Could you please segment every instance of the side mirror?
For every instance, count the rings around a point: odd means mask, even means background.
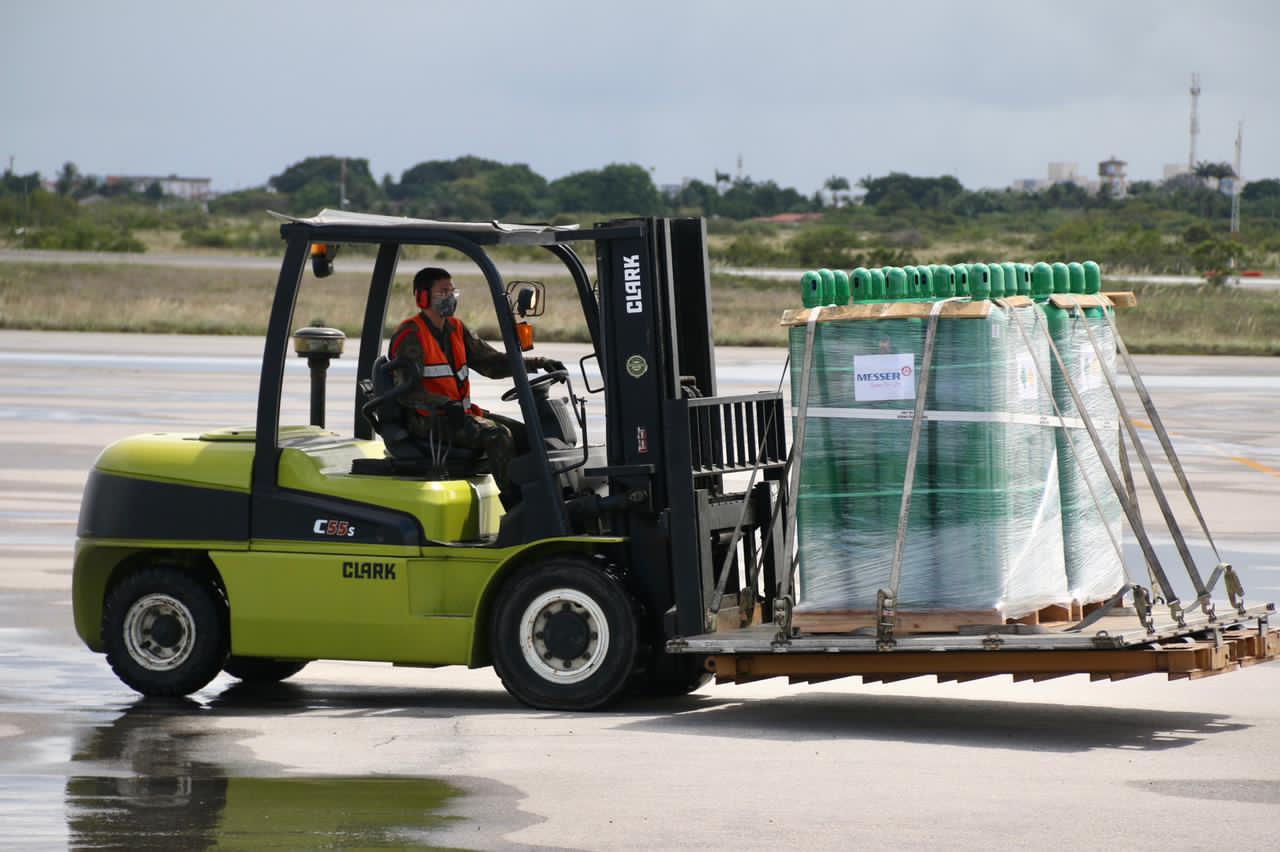
[[[317,278],[325,278],[333,273],[333,262],[339,248],[338,244],[320,243],[312,243],[310,247],[310,253],[313,274]]]
[[[542,316],[545,310],[545,286],[542,282],[530,281],[512,281],[507,288],[507,299],[513,313],[520,318]]]

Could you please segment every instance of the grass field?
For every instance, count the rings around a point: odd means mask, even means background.
[[[264,333],[275,281],[275,272],[108,265],[13,264],[0,264],[0,328],[168,333],[257,335]],[[1140,306],[1120,313],[1119,324],[1132,351],[1148,353],[1280,355],[1280,292],[1185,286],[1136,285]],[[786,333],[777,324],[783,309],[799,306],[798,287],[791,283],[715,276],[713,280],[714,337],[720,345],[786,345]],[[339,272],[321,281],[306,274],[295,313],[295,326],[321,323],[341,328],[350,335],[358,335],[368,276]],[[582,341],[586,335],[572,282],[567,277],[546,280],[549,298],[546,315],[533,321],[540,341]],[[462,294],[460,316],[485,337],[497,336],[491,307],[479,276],[457,275]],[[407,272],[397,277],[389,319],[392,325],[413,311]]]

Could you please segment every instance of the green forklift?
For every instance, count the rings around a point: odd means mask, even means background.
[[[286,218],[280,227],[285,249],[266,334],[254,427],[129,437],[104,449],[87,480],[78,526],[73,586],[75,629],[90,649],[104,654],[121,681],[145,695],[181,696],[203,688],[222,671],[251,683],[280,681],[317,659],[383,661],[406,666],[493,666],[511,695],[536,709],[597,709],[630,694],[680,695],[698,688],[710,677],[703,654],[671,652],[673,639],[707,633],[730,610],[742,624],[769,620],[790,598],[775,599],[784,558],[786,440],[781,392],[717,397],[705,223],[699,218],[636,218],[583,227],[446,222],[324,210],[312,218]],[[451,248],[475,263],[486,282],[514,382],[504,399],[518,401],[530,447],[509,466],[521,499],[504,508],[482,453],[415,438],[407,431],[398,397],[416,384],[396,381],[397,363],[384,355],[389,302],[398,262],[406,245]],[[325,365],[340,352],[341,334],[327,329],[294,330],[294,307],[308,265],[318,277],[331,273],[339,246],[371,245],[376,255],[368,287],[356,365],[351,432],[344,435],[324,427]],[[565,369],[530,377],[523,368],[530,318],[539,315],[547,294],[539,284],[506,283],[486,248],[535,245],[563,263],[573,283],[592,350],[579,364],[579,391]],[[281,424],[282,386],[291,348],[312,366],[311,423]],[[604,395],[603,433],[588,435],[587,398]],[[596,264],[594,281],[574,245],[591,244]],[[597,361],[601,386],[591,387],[586,363]],[[550,391],[562,383],[568,399]]]

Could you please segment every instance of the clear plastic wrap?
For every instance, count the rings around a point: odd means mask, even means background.
[[[1118,543],[1123,533],[1123,510],[1092,441],[1084,430],[1076,427],[1071,436],[1080,459],[1076,460],[1061,429],[1057,438],[1066,571],[1073,598],[1082,604],[1106,600],[1125,583],[1125,571],[1107,530],[1108,525]],[[1043,307],[1054,342],[1097,428],[1105,451],[1118,470],[1119,466],[1119,413],[1102,372],[1102,363],[1113,372],[1116,366],[1116,346],[1112,330],[1101,307],[1057,307],[1071,303],[1069,299],[1057,299]],[[1066,418],[1080,416],[1056,362],[1053,366],[1054,393]],[[1090,341],[1086,327],[1087,323],[1103,353],[1101,362]]]
[[[898,600],[899,612],[966,611],[1016,618],[1069,600],[1064,564],[1056,447],[1053,428],[1039,422],[1052,408],[1007,309],[992,305],[987,317],[940,317],[913,488]],[[915,390],[928,319],[852,319],[817,323],[797,508],[799,563],[799,612],[866,612],[875,610],[878,591],[889,583],[910,439]],[[806,328],[791,328],[792,399],[798,402]],[[1027,305],[1023,325],[1033,334],[1035,355],[1049,374],[1045,323],[1036,323]]]

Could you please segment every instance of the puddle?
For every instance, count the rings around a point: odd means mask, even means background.
[[[232,848],[375,848],[425,844],[429,833],[461,820],[443,812],[463,792],[442,780],[397,776],[322,776],[267,777],[239,774],[223,765],[237,763],[241,747],[224,742],[224,736],[193,729],[181,722],[203,712],[195,702],[142,703],[109,724],[80,732],[73,748],[73,769],[65,784],[65,813],[68,843],[74,848],[183,849]],[[205,756],[218,753],[218,763]]]
[[[208,776],[180,771],[176,774],[153,774],[122,777],[102,776],[72,776],[66,781],[67,837],[72,848],[191,849],[224,848],[396,848],[423,843],[429,832],[459,819],[440,813],[460,791],[443,782],[430,779],[394,777],[331,777],[275,778]]]

